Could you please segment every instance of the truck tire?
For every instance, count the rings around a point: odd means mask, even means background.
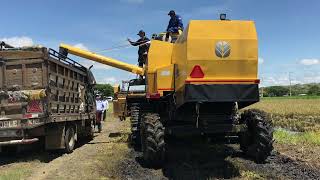
[[[131,143],[135,146],[133,147],[137,148],[141,146],[140,127],[141,120],[140,109],[139,104],[133,104],[130,109],[131,113],[130,121],[131,125]]]
[[[65,135],[65,152],[68,153],[72,153],[74,149],[76,141],[75,140],[75,132],[73,127],[72,126],[68,126],[66,127],[67,129]]]
[[[260,110],[254,109],[249,110],[245,110],[241,115],[240,123],[246,123],[248,128],[246,132],[240,134],[240,149],[255,160],[255,162],[259,163],[263,163],[271,153],[273,149],[273,129],[271,121],[266,112]]]
[[[153,167],[157,167],[161,166],[164,162],[165,158],[165,154],[164,127],[160,120],[160,118],[158,114],[154,113],[149,113],[145,115],[141,124],[141,137],[142,145],[143,157],[146,164]]]
[[[90,131],[89,129],[88,136],[87,137],[89,141],[93,140],[94,139],[94,135],[95,127],[93,122],[90,122]]]

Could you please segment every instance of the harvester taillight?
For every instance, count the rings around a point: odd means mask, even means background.
[[[190,77],[193,78],[203,78],[204,76],[204,74],[200,66],[199,65],[195,65],[191,73],[190,72]]]
[[[161,95],[160,97],[160,93],[148,93],[147,96],[148,99],[160,99]]]

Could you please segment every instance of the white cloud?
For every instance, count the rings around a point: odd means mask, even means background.
[[[105,78],[101,78],[103,79],[97,78],[97,82],[99,83],[106,84],[115,84],[118,80],[114,77],[109,77]]]
[[[288,85],[290,83],[289,78],[288,76],[282,75],[277,75],[273,76],[269,76],[263,77],[261,79],[261,85],[264,86],[282,85]]]
[[[258,63],[261,64],[265,63],[264,62],[264,59],[261,57],[258,58]]]
[[[30,37],[22,36],[18,37],[20,36],[16,36],[14,37],[4,38],[0,38],[0,41],[3,41],[12,46],[17,47],[32,46],[34,45],[33,41]]]
[[[77,43],[79,44],[75,44],[74,47],[79,48],[85,50],[87,50],[88,52],[89,48],[82,43]]]
[[[307,75],[303,77],[303,82],[306,83],[320,83],[320,73],[316,73],[312,75]]]
[[[122,0],[120,1],[125,2],[137,4],[144,3],[144,0]]]
[[[320,64],[320,60],[318,59],[302,59],[301,61],[300,59],[300,64],[307,65],[308,66],[313,65]]]
[[[291,73],[289,81],[289,73],[273,74],[268,74],[260,75],[261,83],[262,86],[266,86],[285,85],[289,85],[290,83],[290,79],[292,85],[297,84],[317,83],[320,83],[320,72],[304,74],[298,73]]]

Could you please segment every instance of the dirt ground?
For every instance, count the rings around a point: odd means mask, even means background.
[[[103,132],[99,134],[90,142],[82,142],[72,154],[64,154],[57,152],[46,152],[39,150],[28,151],[13,155],[0,154],[0,180],[5,179],[30,179],[34,180],[49,179],[127,179],[197,179],[320,179],[320,174],[319,165],[303,156],[303,152],[295,151],[295,147],[289,147],[277,144],[273,155],[269,158],[265,164],[257,164],[243,155],[239,149],[238,145],[221,145],[211,144],[199,141],[179,141],[179,143],[173,143],[168,146],[167,162],[162,169],[154,169],[146,167],[142,159],[141,152],[136,152],[128,145],[129,129],[128,121],[122,122],[118,120],[109,118],[104,124],[104,128]]]

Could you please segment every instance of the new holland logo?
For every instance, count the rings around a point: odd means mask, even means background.
[[[216,43],[215,52],[216,56],[221,58],[225,58],[229,56],[231,52],[231,48],[229,43],[225,41],[220,41]]]

